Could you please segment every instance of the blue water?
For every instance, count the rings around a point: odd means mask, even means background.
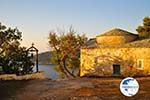
[[[39,71],[44,71],[46,75],[46,78],[57,79],[58,77],[58,75],[54,69],[54,65],[52,64],[48,64],[50,65],[39,65]],[[35,72],[35,68],[34,66],[34,70]]]

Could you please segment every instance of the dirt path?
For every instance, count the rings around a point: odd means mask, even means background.
[[[133,97],[126,97],[121,94],[119,88],[119,86],[121,79],[111,78],[78,78],[76,79],[68,80],[54,81],[46,79],[44,80],[36,80],[20,82],[15,82],[18,85],[15,85],[15,89],[13,86],[14,82],[3,82],[0,83],[0,91],[4,90],[4,92],[0,92],[0,97],[2,97],[0,100],[120,100],[124,99],[123,100],[129,99],[127,100],[150,100],[150,78],[139,78],[138,81],[140,85],[140,89],[138,93],[138,94]],[[8,88],[12,88],[13,87],[13,89],[8,90]]]

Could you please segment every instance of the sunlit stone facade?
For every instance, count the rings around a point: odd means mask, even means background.
[[[150,39],[146,39],[142,40],[138,39],[138,36],[136,35],[120,29],[114,29],[112,30],[107,32],[101,35],[96,37],[95,40],[96,43],[91,43],[91,44],[86,46],[86,47],[81,48],[80,63],[81,61],[80,68],[80,76],[136,76],[149,75],[150,73]],[[116,36],[116,40],[115,38]]]

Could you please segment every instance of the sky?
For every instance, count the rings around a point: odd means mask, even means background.
[[[142,24],[142,21],[145,16],[150,16],[150,0],[0,0],[0,22],[5,25],[12,28],[17,27],[22,33],[23,37],[22,46],[30,47],[32,43],[33,42],[40,52],[44,52],[50,50],[49,46],[48,45],[48,38],[49,32],[58,29],[66,30],[71,26],[73,26],[77,33],[82,34],[86,34],[87,37],[91,38],[104,32],[114,28],[120,28],[126,30],[130,32],[136,33],[136,30],[135,30],[138,26]]]

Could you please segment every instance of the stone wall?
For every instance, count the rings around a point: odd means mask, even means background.
[[[112,45],[123,44],[133,41],[137,38],[136,36],[132,36],[128,35],[130,36],[126,35],[128,36],[98,36],[97,35],[96,40],[98,44],[107,45]]]
[[[0,75],[0,80],[27,80],[40,79],[44,79],[45,77],[45,73],[42,71],[39,72],[30,74],[18,76],[15,74],[6,74]]]
[[[83,48],[82,50],[81,48],[80,62],[81,60],[80,71],[80,76],[102,76],[104,75],[109,76],[113,75],[113,64],[119,64],[121,69],[120,71],[122,76],[141,75],[146,75],[150,74],[150,55],[149,57],[150,52],[150,48]],[[143,68],[138,68],[139,66],[138,62],[140,61],[144,62],[142,64]]]

